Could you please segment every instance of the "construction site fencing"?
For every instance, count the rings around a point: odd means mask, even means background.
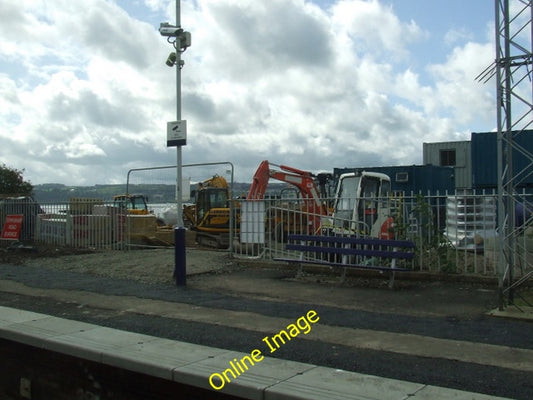
[[[415,259],[406,266],[414,271],[497,276],[500,253],[500,240],[497,227],[497,195],[493,192],[461,193],[396,194],[385,199],[381,198],[366,199],[368,204],[382,204],[387,201],[390,215],[395,220],[390,232],[392,238],[412,240],[416,243]],[[273,259],[277,257],[312,258],[325,256],[313,254],[292,254],[284,249],[288,234],[327,234],[360,236],[370,231],[371,220],[360,221],[358,227],[349,231],[339,229],[343,222],[328,215],[309,215],[302,199],[288,199],[271,198],[258,201],[241,201],[239,226],[235,227],[233,251],[235,257]],[[531,257],[533,253],[533,228],[531,224],[531,213],[533,209],[531,195],[524,193],[522,202],[515,212],[517,222],[522,228],[522,234],[517,242],[516,249],[522,275],[531,269]],[[313,217],[320,219],[322,225],[317,229],[309,229],[313,226],[310,222]],[[335,199],[322,199],[331,211]]]
[[[24,215],[18,242],[89,249],[126,249],[133,245],[157,240],[158,244],[165,244],[164,238],[156,239],[155,234],[157,227],[157,218],[154,214],[142,215],[128,215],[126,211],[112,203],[107,203],[99,199],[72,199],[67,202],[38,203],[30,198],[6,199],[0,201],[0,226],[3,226],[8,215]],[[4,245],[14,244],[16,240],[4,240]]]
[[[407,266],[414,271],[420,271],[497,276],[501,255],[501,240],[497,225],[497,195],[492,192],[474,193],[399,194],[383,199],[366,199],[377,204],[387,202],[390,216],[394,218],[393,237],[397,239],[407,239],[416,242],[415,259]],[[162,212],[168,204],[149,204],[150,215],[130,215],[124,210],[112,203],[97,199],[72,199],[67,202],[39,203],[30,198],[0,199],[0,227],[4,227],[7,215],[23,215],[19,239],[47,245],[102,249],[128,249],[134,246],[173,246],[173,230],[171,226],[162,229],[158,221]],[[234,257],[271,260],[277,257],[300,256],[286,252],[285,247],[288,234],[341,234],[334,227],[343,221],[333,220],[329,212],[314,215],[306,212],[304,202],[300,199],[272,198],[250,201],[239,199],[232,201],[234,226],[228,249]],[[512,214],[520,233],[515,239],[515,277],[531,275],[533,246],[533,200],[530,194],[524,193]],[[356,229],[342,234],[360,235],[369,230],[367,220]],[[322,199],[327,209],[331,210],[335,199]],[[5,244],[13,241],[1,240]]]

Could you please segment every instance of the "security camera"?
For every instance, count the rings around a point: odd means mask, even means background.
[[[180,28],[175,26],[170,25],[168,22],[163,22],[165,23],[160,23],[160,26],[159,31],[162,36],[173,37],[175,37],[179,35],[179,34],[184,31]]]
[[[166,61],[166,65],[170,67],[172,67],[176,64],[177,56],[175,52],[171,52],[168,57]]]
[[[186,49],[191,46],[191,36],[190,32],[184,31],[185,32],[181,32],[179,36],[180,41],[180,45],[182,49]]]

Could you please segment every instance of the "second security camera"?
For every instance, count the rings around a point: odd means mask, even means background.
[[[174,66],[176,64],[177,56],[175,52],[171,52],[168,57],[166,61],[166,65],[170,67]]]

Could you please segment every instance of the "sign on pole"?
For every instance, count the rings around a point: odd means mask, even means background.
[[[167,147],[178,146],[182,146],[186,145],[187,129],[186,120],[182,120],[178,121],[167,122]]]
[[[1,235],[1,239],[12,240],[19,240],[23,219],[23,215],[7,215]]]

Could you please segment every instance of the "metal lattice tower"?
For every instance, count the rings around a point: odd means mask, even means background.
[[[500,235],[499,282],[499,307],[502,311],[507,305],[515,305],[515,296],[521,294],[518,290],[533,274],[533,262],[527,259],[526,242],[523,231],[527,221],[527,212],[533,205],[520,190],[526,179],[533,175],[533,153],[520,144],[520,136],[533,133],[524,131],[532,128],[533,122],[532,48],[533,38],[533,6],[531,0],[495,0],[496,59],[493,71],[497,79],[498,171],[498,223]],[[512,157],[519,157],[528,161],[518,167]]]

